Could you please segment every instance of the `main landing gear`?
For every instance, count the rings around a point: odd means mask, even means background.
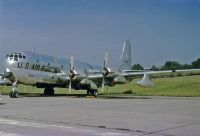
[[[98,93],[98,90],[96,89],[88,89],[87,91],[87,95],[92,96],[93,96],[97,97]]]
[[[17,82],[16,80],[12,85],[12,91],[10,93],[10,97],[13,98],[18,98],[19,96],[18,92],[17,91],[17,85],[18,87]]]
[[[53,88],[51,87],[46,87],[44,90],[44,95],[47,96],[53,96],[55,92]]]

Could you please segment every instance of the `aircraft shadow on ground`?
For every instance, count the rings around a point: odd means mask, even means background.
[[[83,97],[87,97],[87,94],[56,94],[52,96],[47,96],[43,94],[39,93],[20,93],[20,97],[64,97],[62,96],[69,97],[77,97],[78,98]]]
[[[95,98],[97,97],[91,96],[86,95],[88,94],[56,94],[52,96],[46,96],[40,93],[20,93],[20,97],[63,97],[78,98]],[[99,94],[97,98],[103,99],[151,99],[153,98],[142,96],[139,97],[135,96],[131,96],[111,94],[107,95],[103,94]]]
[[[0,106],[3,105],[7,104],[5,103],[1,103],[0,101]]]

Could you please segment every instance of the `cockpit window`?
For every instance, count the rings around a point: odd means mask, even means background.
[[[25,56],[20,53],[12,53],[6,56],[6,57],[10,59],[8,60],[18,61],[20,59],[25,59]]]
[[[14,61],[18,61],[18,55],[14,55]]]

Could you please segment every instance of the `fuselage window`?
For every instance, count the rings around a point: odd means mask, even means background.
[[[23,56],[23,60],[24,59],[27,57]]]

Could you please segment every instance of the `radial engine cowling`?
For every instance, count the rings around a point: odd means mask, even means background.
[[[108,76],[109,74],[114,73],[112,69],[108,67],[105,67],[103,71],[104,76]]]
[[[77,72],[73,69],[74,70],[70,70],[69,75],[69,76],[71,79],[75,77],[77,74]]]
[[[137,82],[137,84],[143,87],[150,87],[154,85],[153,81],[152,81],[147,73],[145,75],[144,73],[143,79]]]

